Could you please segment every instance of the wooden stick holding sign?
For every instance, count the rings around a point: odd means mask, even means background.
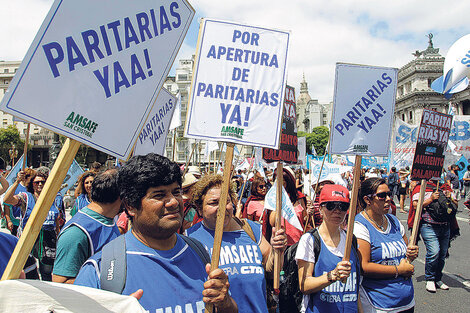
[[[283,163],[278,161],[277,168],[277,173],[276,178],[277,182],[276,187],[276,201],[275,224],[276,230],[280,229],[281,227],[282,199],[283,175]],[[274,249],[274,280],[273,287],[275,291],[279,290],[280,280],[281,263],[281,259],[283,255],[283,253],[277,249]]]
[[[355,166],[353,172],[354,177],[351,197],[350,198],[350,202],[348,220],[348,224],[346,241],[344,254],[343,261],[350,261],[350,256],[353,236],[354,222],[357,208],[357,204],[358,192],[360,181],[360,176],[362,159],[362,155],[356,155],[355,160]]]
[[[30,129],[30,123],[27,123],[26,137],[25,139],[24,150],[23,157],[22,170],[24,170],[26,165],[27,153],[29,141]]]
[[[33,247],[39,233],[48,214],[50,208],[57,194],[71,164],[80,146],[80,142],[68,138],[63,146],[40,195],[33,209],[27,224],[6,267],[1,280],[15,279],[19,278],[20,274]]]
[[[410,238],[409,245],[416,245],[417,238],[419,226],[421,218],[422,212],[425,193],[425,192],[427,185],[427,181],[423,178],[421,181],[419,197],[417,207],[415,213],[414,222],[411,235]]]
[[[316,197],[320,180],[324,164],[324,163],[326,159],[327,149],[325,149],[325,153],[323,159],[320,169],[316,184],[315,186],[313,198],[313,203],[316,199]],[[304,226],[303,233],[305,234],[307,228],[308,222],[308,216]],[[312,213],[311,218],[312,222],[312,226],[315,227],[314,218]],[[310,190],[311,186],[308,186],[309,190]],[[313,170],[312,168],[311,170]]]
[[[216,227],[215,226],[214,241],[211,262],[211,271],[218,268],[219,264],[220,255],[222,240],[225,215],[229,190],[230,186],[231,178],[231,168],[233,159],[234,143],[227,143],[227,147],[226,151],[224,168],[223,173],[223,183],[221,187],[221,191],[219,201],[219,207],[217,212]],[[213,313],[213,308],[212,304],[206,304],[205,311],[207,313]]]

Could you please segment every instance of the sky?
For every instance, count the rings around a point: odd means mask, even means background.
[[[304,74],[307,81],[311,98],[325,103],[333,100],[335,63],[340,62],[395,67],[400,68],[414,59],[413,52],[426,49],[428,42],[427,33],[433,33],[434,48],[440,48],[440,53],[444,56],[454,41],[470,32],[467,13],[470,12],[470,1],[414,0],[375,1],[365,0],[258,0],[254,1],[242,0],[218,1],[210,0],[190,0],[189,2],[197,12],[175,62],[183,58],[189,58],[195,53],[200,19],[206,17],[289,31],[291,35],[287,83],[295,88],[297,95]],[[11,61],[22,60],[35,35],[53,2],[52,0],[0,0],[0,60]]]

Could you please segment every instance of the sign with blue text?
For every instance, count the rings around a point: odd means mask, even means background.
[[[151,152],[161,155],[164,155],[166,140],[172,118],[175,111],[177,100],[173,95],[164,88],[163,87],[142,130],[137,140],[134,152],[134,155],[145,155]]]
[[[195,70],[193,77],[185,131],[185,137],[216,141],[222,141],[277,149],[279,146],[284,96],[287,74],[288,47],[290,38],[289,32],[270,29],[223,21],[204,19],[201,24]]]
[[[388,156],[395,105],[397,82],[397,69],[393,68],[336,63],[334,106],[332,119],[331,154],[347,154],[369,156]]]
[[[186,0],[107,0],[95,1],[55,0],[1,103],[0,109],[13,115],[81,142],[106,153],[124,159],[128,157],[142,129],[177,54],[194,15],[194,10]]]

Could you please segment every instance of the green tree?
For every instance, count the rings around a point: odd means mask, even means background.
[[[15,125],[10,125],[6,128],[0,128],[0,157],[4,159],[6,163],[11,165],[12,161],[9,154],[9,150],[13,147],[11,146],[14,145],[17,151],[17,155],[15,158],[15,162],[20,158],[23,153],[24,147],[24,141],[20,139],[20,134],[18,130]]]
[[[297,133],[298,137],[306,137],[306,142],[307,150],[310,154],[312,145],[314,146],[317,155],[322,155],[325,153],[325,149],[329,139],[329,129],[325,126],[320,126],[313,128],[312,133],[302,132],[300,131]]]

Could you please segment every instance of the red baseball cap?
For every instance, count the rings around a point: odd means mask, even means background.
[[[319,201],[321,203],[328,202],[332,202],[336,201],[349,203],[350,202],[349,193],[348,189],[344,186],[335,184],[336,185],[329,184],[324,186],[320,194]]]

